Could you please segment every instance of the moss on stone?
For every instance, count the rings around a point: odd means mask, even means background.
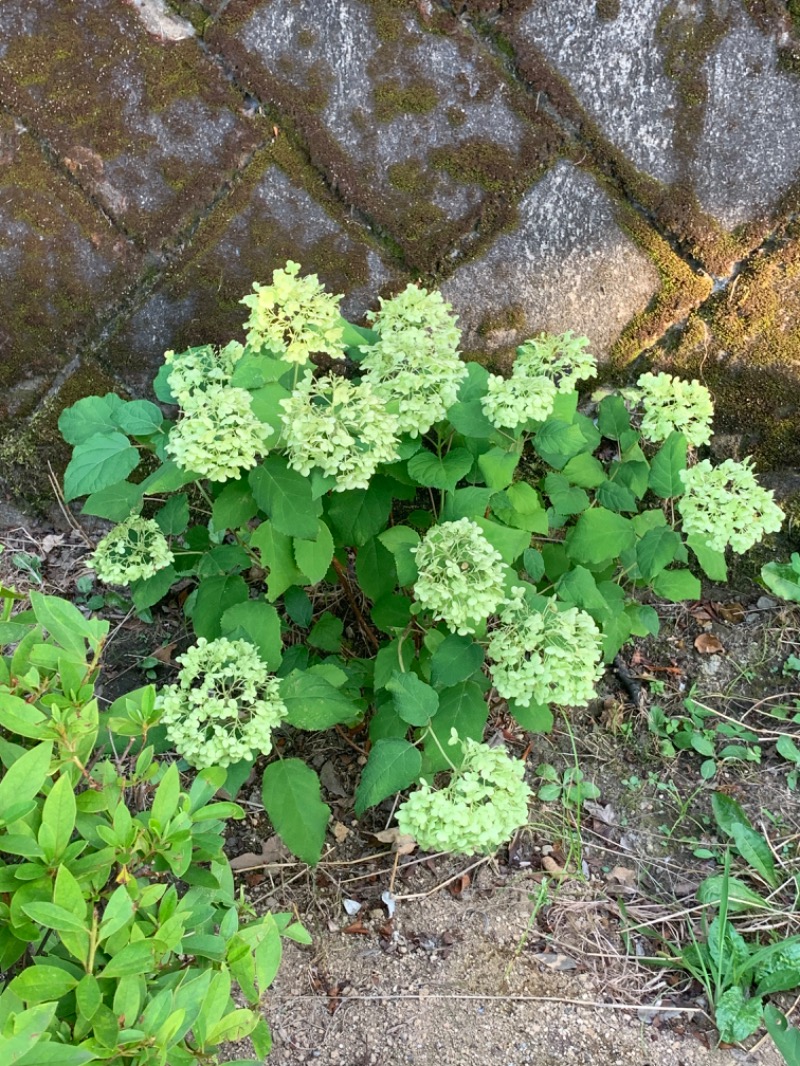
[[[620,10],[620,0],[596,0],[595,9],[598,19],[602,21],[613,21],[619,16]]]
[[[396,78],[391,78],[374,85],[372,92],[374,104],[373,111],[375,118],[382,123],[387,123],[404,114],[427,114],[436,108],[438,101],[438,92],[434,84],[423,79],[419,79],[407,84]]]

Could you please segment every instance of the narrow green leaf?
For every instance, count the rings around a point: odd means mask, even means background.
[[[685,490],[680,474],[686,467],[687,444],[684,435],[676,431],[670,434],[652,460],[649,480],[650,488],[660,497],[666,499],[682,495]]]
[[[8,989],[26,1003],[35,1004],[60,1000],[78,984],[77,979],[59,967],[43,964],[29,966],[10,982]]]
[[[48,858],[52,862],[60,859],[69,843],[75,824],[77,811],[73,786],[68,776],[63,773],[52,787],[44,803],[42,811],[42,820],[39,832],[38,840]]]

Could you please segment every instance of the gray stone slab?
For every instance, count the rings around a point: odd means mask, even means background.
[[[331,183],[387,230],[422,268],[430,269],[430,254],[441,253],[459,234],[471,228],[501,186],[506,197],[525,185],[550,157],[557,136],[549,126],[525,120],[511,105],[511,90],[474,40],[455,28],[451,35],[426,31],[409,8],[396,7],[387,26],[385,8],[354,0],[274,0],[270,3],[246,3],[227,10],[211,41],[241,66],[253,91],[289,110],[303,131],[315,160],[327,170]]]
[[[701,207],[727,229],[764,216],[800,175],[800,79],[779,68],[778,47],[786,43],[777,27],[770,35],[752,21],[740,0],[619,0],[617,17],[600,19],[593,3],[575,4],[573,0],[538,0],[519,19],[512,35],[518,48],[533,45],[568,82],[585,112],[596,122],[604,136],[641,171],[663,183],[689,182]]]
[[[239,302],[256,281],[269,282],[273,271],[291,259],[300,262],[304,273],[317,273],[330,292],[343,293],[342,309],[346,316],[357,321],[376,300],[377,294],[386,283],[400,284],[399,270],[385,263],[355,225],[334,217],[301,184],[290,177],[267,156],[263,161],[256,160],[244,183],[199,230],[192,246],[110,342],[103,361],[135,394],[146,395],[165,351],[206,343],[224,343],[233,338],[243,340],[242,324],[250,312]]]
[[[613,203],[591,176],[568,163],[559,163],[525,196],[519,206],[519,226],[499,238],[481,258],[457,270],[441,289],[458,314],[464,350],[505,350],[542,331],[560,333],[569,330],[589,337],[593,354],[603,357],[632,317],[644,309],[659,286],[658,274],[649,259],[622,231],[615,220]]]
[[[160,33],[140,17],[142,10],[103,0],[82,0],[77,4],[60,0],[4,0],[0,7],[0,95],[5,105],[47,141],[67,169],[125,230],[149,245],[160,244],[172,231],[199,215],[259,140],[254,126],[241,112],[241,101],[216,65],[205,57],[193,35],[178,39]]]

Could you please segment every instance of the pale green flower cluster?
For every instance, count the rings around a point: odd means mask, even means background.
[[[154,520],[133,515],[114,528],[99,542],[88,564],[94,569],[99,579],[107,584],[126,585],[136,580],[149,578],[173,562],[174,556],[163,534]]]
[[[525,602],[523,589],[515,588],[500,615],[500,626],[493,632],[487,653],[492,663],[490,671],[496,690],[506,699],[514,699],[520,706],[527,707],[531,702],[576,707],[586,705],[595,695],[595,684],[602,675],[602,637],[592,617],[575,607],[558,612],[554,598],[544,611],[533,609]]]
[[[254,646],[246,641],[221,638],[210,642],[200,637],[196,644],[176,660],[182,665],[177,684],[164,687],[157,697],[157,706],[163,710],[161,722],[166,728],[167,736],[179,754],[191,765],[199,769],[214,766],[223,767],[270,752],[272,745],[272,731],[288,713],[279,693],[279,680],[269,673]]]
[[[479,624],[495,611],[505,597],[505,570],[500,553],[490,544],[477,524],[466,518],[433,526],[419,545],[410,550],[415,554],[418,576],[414,589],[417,602],[459,634],[473,633]]]
[[[642,400],[645,412],[641,425],[641,433],[644,438],[653,442],[664,441],[674,430],[683,433],[688,443],[695,447],[708,444],[712,436],[711,421],[713,414],[713,406],[708,389],[696,380],[687,381],[662,373],[655,375],[648,372],[639,377],[637,384],[642,390]]]
[[[233,341],[224,347],[218,349],[211,345],[191,349],[177,354],[173,351],[167,351],[164,356],[165,363],[171,367],[169,378],[170,389],[179,404],[186,409],[203,400],[206,394],[229,385],[234,369],[244,350],[243,346],[237,342]]]
[[[518,347],[511,377],[507,379],[494,375],[489,376],[486,396],[482,400],[483,413],[498,428],[514,429],[530,420],[543,421],[550,415],[557,392],[571,392],[579,381],[596,375],[595,360],[585,349],[589,342],[586,337],[574,337],[570,331],[558,336],[542,334]]]
[[[428,431],[434,423],[442,419],[456,400],[460,384],[468,370],[458,355],[459,336],[455,317],[439,292],[428,292],[410,283],[403,292],[389,300],[381,300],[381,310],[370,315],[379,338],[375,345],[362,346],[364,379],[386,402],[397,401],[399,430],[415,437]]]
[[[493,748],[466,738],[462,743],[464,757],[462,767],[454,771],[447,787],[436,791],[425,781],[397,810],[397,824],[401,833],[411,835],[424,851],[442,851],[468,855],[490,853],[511,837],[520,826],[527,823],[530,790],[524,779],[524,762],[510,759],[503,748]]]
[[[217,482],[238,478],[242,470],[253,468],[265,450],[265,441],[271,430],[270,426],[260,421],[252,411],[250,393],[244,389],[232,387],[219,387],[212,390],[193,393],[191,400],[184,408],[182,418],[171,430],[166,446],[167,454],[183,469]]]
[[[729,459],[714,468],[707,459],[681,472],[686,494],[677,501],[684,533],[703,536],[711,548],[722,552],[728,544],[737,553],[745,553],[766,533],[779,532],[784,516],[783,511],[775,504],[773,494],[759,485],[752,471],[750,458],[740,463]]]
[[[240,301],[250,308],[251,314],[245,324],[247,345],[257,350],[263,347],[290,363],[302,365],[308,362],[314,353],[324,353],[334,358],[344,358],[343,345],[343,326],[339,309],[340,296],[326,293],[315,273],[299,278],[300,265],[288,260],[285,269],[274,270],[271,285],[253,284],[254,292]]]
[[[365,383],[354,383],[344,378],[325,376],[316,378],[309,372],[295,389],[290,398],[280,401],[285,412],[282,416],[283,436],[287,446],[289,466],[307,476],[314,467],[336,479],[335,491],[367,487],[379,464],[393,462],[397,457],[397,418],[387,411],[383,400]]]

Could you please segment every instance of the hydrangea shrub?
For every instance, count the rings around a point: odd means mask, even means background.
[[[156,402],[89,396],[62,413],[59,427],[75,449],[65,475],[66,499],[85,497],[83,512],[119,523],[98,545],[92,564],[101,580],[126,587],[142,617],[177,588],[195,639],[177,680],[159,696],[158,711],[177,751],[190,765],[227,767],[232,791],[259,756],[268,755],[261,792],[273,825],[296,854],[312,862],[322,854],[329,814],[316,772],[299,758],[274,755],[276,729],[319,731],[336,726],[357,727],[370,750],[354,800],[357,816],[399,791],[418,786],[401,806],[398,821],[425,847],[474,853],[494,849],[526,820],[525,766],[482,744],[490,693],[504,702],[522,730],[547,730],[554,715],[589,703],[604,668],[628,640],[659,630],[654,598],[677,602],[701,597],[700,573],[718,581],[726,578],[725,550],[743,551],[780,525],[782,513],[746,463],[713,465],[696,454],[710,439],[711,401],[702,384],[643,374],[637,396],[612,394],[582,407],[576,389],[597,373],[585,337],[540,335],[520,346],[509,377],[459,359],[457,321],[441,296],[412,285],[381,302],[367,329],[347,322],[317,279],[290,262],[246,297],[245,343],[168,353],[154,383]]]

